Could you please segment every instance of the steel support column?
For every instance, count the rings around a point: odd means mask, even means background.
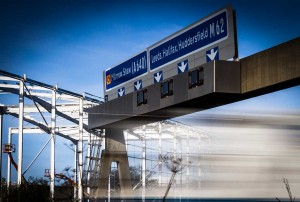
[[[78,179],[77,181],[78,177],[77,175],[78,173],[78,156],[77,147],[78,149],[77,144],[79,143],[75,144],[74,145],[74,181],[77,185]],[[76,186],[74,186],[74,199],[77,199],[78,195],[77,191],[78,191]]]
[[[91,159],[91,142],[92,144],[91,139],[91,133],[89,133],[88,141],[87,154],[87,166],[88,164],[87,169],[88,167],[87,172],[87,184],[88,184],[87,188],[87,192],[90,196],[90,180],[91,176],[90,169],[91,165],[90,167]]]
[[[79,169],[78,174],[78,200],[81,201],[82,201],[83,197],[82,177],[83,175],[83,98],[80,98],[79,101],[79,133],[78,150],[78,165]]]
[[[143,131],[142,144],[142,200],[143,202],[145,201],[146,187],[146,127],[145,125],[141,126],[143,127]]]
[[[18,167],[17,178],[17,182],[18,186],[20,186],[22,182],[22,166],[23,148],[23,127],[24,109],[24,85],[23,80],[24,82],[23,78],[19,83],[19,121],[18,125],[19,129],[18,134]]]
[[[177,128],[177,124],[176,122],[175,129],[175,133],[173,139],[174,137],[173,146],[173,153],[174,159],[177,159],[177,143],[178,145],[177,139],[178,133],[177,135],[178,130]],[[178,195],[177,190],[174,189],[176,189],[174,185],[173,186],[173,190],[172,188],[174,195],[173,193],[173,197],[177,198]]]
[[[189,141],[190,137],[190,131],[188,131],[188,133],[186,141],[186,162],[189,163],[190,161],[190,145]],[[190,166],[187,166],[186,168],[187,184],[188,186],[189,184],[189,180],[190,170]]]
[[[102,148],[102,151],[106,149],[106,137],[105,139],[106,135],[105,128],[103,131],[104,137],[102,139],[102,146],[101,144]]]
[[[197,164],[198,168],[198,186],[200,189],[201,185],[201,137],[199,134],[198,139],[198,146],[199,144],[198,149],[198,160]]]
[[[173,145],[173,152],[174,158],[177,158],[177,152],[176,154],[177,150],[177,125],[176,123],[175,130],[174,138]]]
[[[50,160],[50,196],[53,201],[54,197],[55,181],[55,141],[56,137],[55,136],[56,118],[56,91],[54,90],[52,90],[52,98],[51,105],[52,105],[51,112],[51,140],[50,151],[51,155]]]
[[[162,129],[161,122],[159,122],[158,129],[159,129],[158,132],[159,134],[158,147],[159,156],[163,155],[162,154]],[[162,183],[162,163],[160,159],[159,160],[159,169],[158,167],[159,173],[159,187],[161,187]]]
[[[11,160],[9,156],[8,155],[7,162],[7,188],[10,188],[11,180]],[[12,138],[11,139],[12,134],[11,130],[13,129],[9,128],[8,133],[8,144],[9,144],[13,143],[11,142]]]

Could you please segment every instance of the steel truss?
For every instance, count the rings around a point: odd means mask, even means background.
[[[11,134],[18,134],[18,171],[17,184],[21,186],[22,180],[22,174],[27,171],[50,141],[51,154],[50,159],[50,190],[51,198],[54,199],[55,175],[55,147],[56,135],[60,136],[71,141],[75,146],[75,161],[74,165],[77,173],[77,185],[78,189],[74,186],[74,196],[78,201],[83,201],[83,176],[84,172],[83,161],[83,147],[84,141],[89,142],[97,137],[101,141],[103,134],[101,130],[89,130],[87,125],[88,117],[85,109],[98,105],[102,103],[99,99],[93,98],[91,94],[88,96],[75,93],[60,88],[27,78],[26,75],[22,76],[17,75],[4,71],[0,70],[0,95],[14,94],[19,96],[18,105],[15,105],[16,99],[7,99],[11,104],[4,104],[0,103],[1,127],[2,128],[2,115],[10,115],[18,119],[18,128],[9,128],[8,143],[11,144]],[[24,172],[22,169],[23,165],[23,134],[27,133],[31,134],[38,133],[47,133],[51,137]],[[8,163],[7,186],[10,186],[10,167],[11,163],[9,158]],[[33,125],[29,127],[23,126],[24,121]],[[88,144],[88,156],[91,157],[89,153],[92,149],[90,144]],[[1,140],[0,145],[2,146],[2,129],[1,131]],[[29,100],[29,104],[25,103],[25,99]],[[1,151],[0,162],[2,162],[2,153]],[[87,158],[88,164],[91,158]]]

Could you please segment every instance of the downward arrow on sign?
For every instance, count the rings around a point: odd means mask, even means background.
[[[161,72],[158,72],[154,75],[157,75],[153,77],[155,78],[156,82],[159,82],[161,80],[162,74]]]
[[[119,89],[119,93],[118,91],[119,97],[123,96],[125,90],[123,89],[125,88],[123,88]]]
[[[179,64],[181,65],[178,65],[178,69],[179,68],[181,72],[184,72],[186,68],[187,64],[187,61],[185,64],[185,61],[183,61]]]
[[[210,60],[214,60],[218,52],[218,49],[216,49],[216,51],[213,49],[211,49],[209,54],[208,52],[207,55],[208,56]]]
[[[135,85],[136,90],[139,90],[141,86],[142,82],[141,84],[141,81],[137,81]]]

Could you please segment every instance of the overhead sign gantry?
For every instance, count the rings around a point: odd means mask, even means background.
[[[129,197],[134,195],[129,191],[132,186],[128,182],[130,178],[129,166],[123,130],[180,116],[242,100],[296,85],[300,84],[300,49],[300,37],[293,40],[237,61],[224,61],[237,57],[237,49],[234,12],[231,7],[226,7],[190,26],[164,39],[137,55],[139,58],[130,59],[120,65],[127,63],[122,70],[115,79],[121,78],[128,73],[138,64],[144,64],[139,67],[145,71],[145,60],[147,64],[147,72],[142,73],[136,77],[134,76],[128,78],[108,89],[106,84],[115,82],[110,75],[114,73],[115,66],[104,72],[104,81],[106,101],[104,104],[88,109],[89,121],[89,129],[105,128],[106,149],[102,156],[104,160],[101,169],[100,183],[102,186],[98,187],[96,198],[105,198],[107,191],[107,183],[109,176],[111,161],[120,161],[120,169],[122,197]],[[201,38],[201,32],[203,37],[202,45],[195,45]],[[147,51],[147,59],[143,60],[139,56],[145,55]]]
[[[103,75],[104,79],[104,92],[107,101],[112,100],[141,89],[189,70],[213,60],[226,60],[237,57],[237,50],[235,22],[235,16],[234,11],[231,6],[228,6],[192,24],[156,43],[139,53],[125,61],[104,71]]]
[[[211,107],[207,101],[211,99],[223,99],[222,94],[236,94],[240,93],[240,67],[238,62],[226,62],[223,60],[234,59],[238,56],[237,47],[235,13],[231,6],[227,6],[167,37],[147,48],[140,53],[122,63],[115,66],[104,71],[104,90],[106,101],[103,105],[89,109],[89,128],[114,127],[116,122],[118,127],[130,128],[139,125],[174,117],[180,114],[171,110],[172,106],[193,108],[197,109],[199,107],[206,108]],[[194,101],[199,98],[202,100]],[[164,117],[159,117],[163,114]]]

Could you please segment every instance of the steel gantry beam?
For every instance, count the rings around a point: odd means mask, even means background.
[[[51,104],[47,102],[40,98],[33,95],[28,94],[30,93],[23,92],[23,94],[26,98],[31,99],[35,102],[36,102],[46,110],[46,111],[51,112]],[[57,110],[56,113],[59,116],[65,119],[78,125],[79,125],[79,121],[77,119],[62,112]],[[10,92],[14,94],[18,93],[16,89],[0,87],[0,90]],[[85,130],[89,130],[87,124],[83,124],[83,126]]]
[[[23,78],[20,76],[6,71],[0,70],[0,75],[2,75],[2,79],[5,80],[15,81],[19,81]],[[48,89],[52,90],[54,86],[47,84],[31,79],[27,78],[26,81],[28,83],[31,85],[32,85],[44,88],[44,89]],[[71,96],[75,98],[82,98],[83,96],[77,93],[76,93],[66,90],[59,88],[57,88],[57,93]],[[103,102],[93,98],[86,96],[84,96],[84,99],[93,103],[97,103],[100,104]]]

